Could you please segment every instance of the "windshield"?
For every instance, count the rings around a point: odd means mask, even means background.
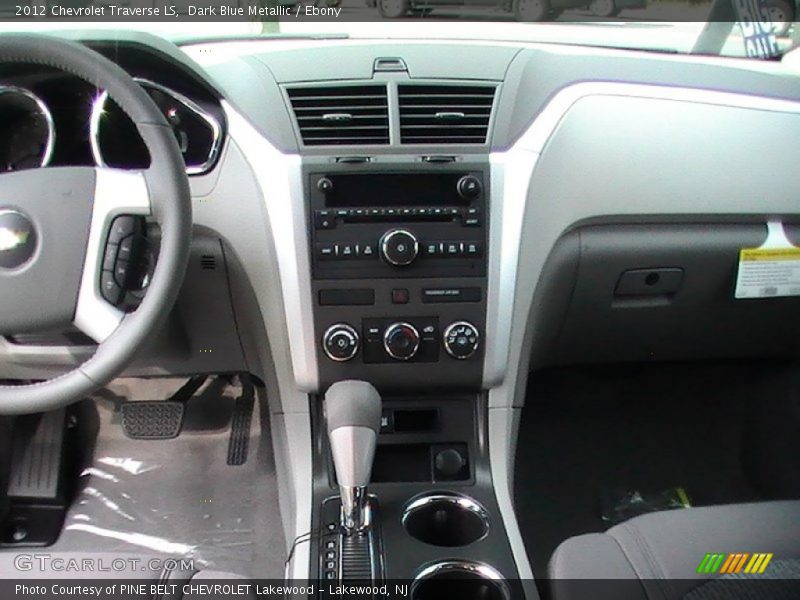
[[[796,23],[800,0],[597,0],[257,0],[202,0],[200,4],[180,0],[178,4],[159,5],[155,0],[53,0],[40,6],[12,4],[11,0],[0,0],[0,31],[35,31],[74,29],[137,30],[151,32],[174,41],[189,43],[221,38],[264,37],[282,38],[303,37],[344,37],[360,39],[454,39],[497,42],[548,43],[621,48],[649,51],[754,58],[779,58],[800,44],[800,28]],[[539,13],[541,3],[547,7],[546,15]]]

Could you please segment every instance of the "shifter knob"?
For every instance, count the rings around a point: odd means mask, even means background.
[[[342,500],[342,525],[347,533],[363,530],[369,525],[366,509],[366,487],[369,481],[381,419],[381,399],[377,390],[367,382],[352,380],[336,382],[326,391],[324,403],[324,412],[331,451]]]

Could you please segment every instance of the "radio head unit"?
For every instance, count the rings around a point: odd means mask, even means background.
[[[315,279],[474,276],[485,276],[485,251],[487,239],[486,178],[482,170],[422,172],[311,173],[308,180],[311,216],[312,264]]]

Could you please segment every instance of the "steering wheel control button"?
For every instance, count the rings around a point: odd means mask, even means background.
[[[325,354],[332,360],[338,362],[344,362],[352,359],[357,353],[359,346],[359,336],[355,329],[345,323],[337,323],[328,328],[323,336],[322,344]]]
[[[21,213],[13,210],[6,210],[0,209],[0,268],[7,269],[15,269],[24,265],[34,256],[38,241],[35,228],[31,220]]]
[[[419,243],[414,234],[407,230],[403,229],[395,229],[387,231],[381,238],[380,245],[381,255],[385,261],[392,265],[399,266],[409,265],[416,259],[419,252]]]
[[[478,349],[480,336],[476,327],[472,324],[466,321],[458,321],[451,324],[444,330],[443,341],[445,349],[450,356],[459,360],[464,360],[474,355]]]
[[[399,322],[391,325],[384,331],[384,348],[387,354],[394,359],[404,361],[409,360],[415,356],[420,344],[420,335],[416,328],[411,324],[404,322]]]
[[[122,239],[135,233],[137,226],[137,220],[134,216],[126,215],[116,217],[113,221],[109,232],[108,243],[119,244]]]
[[[103,298],[114,306],[120,302],[122,295],[122,290],[115,280],[114,273],[110,271],[104,271],[101,276],[100,288]]]
[[[480,196],[482,191],[482,185],[480,180],[473,175],[466,175],[461,177],[457,183],[457,191],[460,196],[465,199],[474,199]]]

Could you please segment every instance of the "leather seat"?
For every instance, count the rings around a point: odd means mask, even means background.
[[[589,534],[570,538],[560,544],[549,561],[549,575],[553,600],[576,600],[582,598],[614,598],[618,600],[658,600],[717,598],[730,598],[734,585],[743,585],[745,580],[753,581],[753,589],[747,591],[747,598],[773,598],[781,592],[766,586],[766,579],[793,580],[787,591],[794,599],[800,596],[800,501],[781,501],[672,510],[640,516],[615,526],[601,534]],[[698,568],[707,553],[773,553],[771,563],[763,574],[722,575],[711,573],[698,573]]]

